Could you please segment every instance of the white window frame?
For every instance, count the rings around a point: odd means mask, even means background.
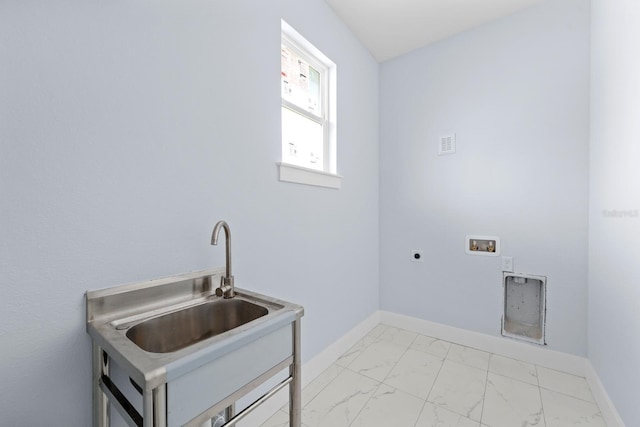
[[[287,108],[323,126],[323,170],[318,170],[284,162],[279,162],[280,181],[291,182],[340,189],[342,177],[337,174],[336,112],[336,65],[320,51],[283,20],[281,24],[281,43],[303,58],[321,74],[321,105],[320,118],[313,114],[289,102],[281,97],[281,108]],[[282,147],[282,137],[280,143]]]

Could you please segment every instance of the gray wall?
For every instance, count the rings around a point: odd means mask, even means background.
[[[547,339],[550,349],[586,356],[589,85],[589,3],[583,0],[552,1],[381,64],[380,79],[380,257],[381,307],[386,310],[492,335],[499,335],[502,307],[500,258],[465,255],[464,240],[466,234],[498,235],[502,240],[502,254],[514,257],[515,271],[548,276]],[[457,154],[437,157],[437,139],[450,130],[457,134]],[[424,249],[425,263],[410,263],[410,250]]]
[[[84,330],[84,291],[223,265],[224,248],[209,245],[211,229],[218,219],[227,219],[232,229],[236,285],[303,304],[303,359],[308,360],[378,309],[378,65],[322,0],[289,1],[231,0],[133,1],[11,0],[0,2],[0,251],[2,295],[0,306],[0,412],[3,425],[34,425],[86,426],[90,424],[90,341]],[[338,64],[338,172],[345,176],[341,191],[278,182],[276,163],[280,158],[279,40],[282,17]]]
[[[640,329],[640,288],[638,284],[640,269],[638,258],[640,251],[640,171],[637,166],[640,155],[640,60],[638,53],[640,6],[636,1],[615,0],[592,0],[592,47],[590,201],[589,254],[589,358],[627,427],[640,426],[640,407],[637,400],[640,395],[640,343],[638,336]]]

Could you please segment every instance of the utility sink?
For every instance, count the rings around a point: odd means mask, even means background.
[[[143,350],[154,353],[167,353],[179,350],[206,339],[226,332],[266,315],[269,311],[264,307],[245,300],[233,298],[211,301],[146,320],[132,327],[127,331],[126,336]]]
[[[147,427],[198,427],[223,411],[233,425],[278,391],[288,386],[290,398],[290,426],[301,426],[300,320],[305,310],[299,305],[239,288],[228,298],[218,295],[214,284],[221,283],[228,269],[217,268],[86,292],[87,330],[92,339],[94,427],[109,427],[109,408],[115,408],[130,426]],[[234,416],[234,404],[244,397],[254,397],[249,393],[277,376],[281,382]]]

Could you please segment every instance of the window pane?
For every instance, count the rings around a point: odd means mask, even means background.
[[[323,138],[323,130],[321,125],[285,107],[282,107],[282,156],[283,162],[314,169],[323,170],[323,157],[324,153]]]
[[[320,109],[320,72],[310,65],[302,58],[286,46],[281,45],[281,74],[282,96],[285,100],[294,104],[299,107],[320,117],[321,116]]]
[[[320,109],[320,72],[310,66],[309,69],[309,111],[313,113],[318,116],[321,116]]]

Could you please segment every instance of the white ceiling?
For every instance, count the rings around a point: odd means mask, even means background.
[[[506,16],[545,0],[326,0],[327,2],[370,51],[377,60],[381,62],[496,19]]]

